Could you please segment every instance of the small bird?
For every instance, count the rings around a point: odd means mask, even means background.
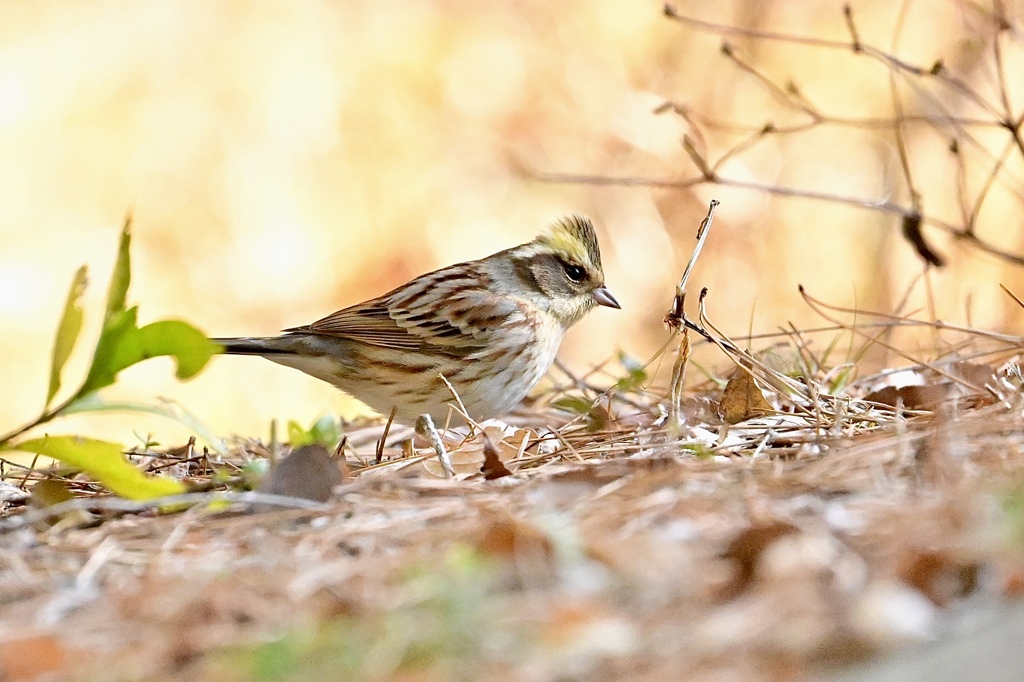
[[[328,382],[386,416],[393,412],[399,422],[410,424],[427,414],[438,424],[446,424],[455,402],[441,375],[451,384],[472,419],[481,420],[501,415],[522,400],[546,373],[554,360],[565,331],[597,305],[621,308],[605,285],[598,243],[592,223],[586,217],[572,216],[560,220],[534,240],[478,260],[459,263],[422,275],[380,297],[346,308],[308,325],[292,328],[273,338],[215,338],[227,354],[257,355]]]

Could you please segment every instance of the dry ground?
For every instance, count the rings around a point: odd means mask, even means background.
[[[860,399],[880,376],[845,387],[845,401],[816,394],[816,408],[801,409],[799,395],[768,392],[774,413],[728,426],[716,415],[723,391],[712,383],[684,399],[682,428],[669,429],[666,400],[640,388],[604,396],[594,411],[575,416],[552,406],[552,398],[596,397],[585,381],[576,381],[486,432],[511,474],[487,480],[480,472],[485,438],[450,439],[456,476],[448,479],[430,449],[404,450],[397,444],[409,433],[392,427],[380,464],[374,463],[382,422],[347,425],[345,479],[326,503],[293,508],[223,497],[268,450],[257,442],[236,442],[227,458],[189,448],[138,457],[148,468],[174,472],[196,484],[203,503],[188,508],[116,510],[83,481],[72,482],[76,499],[59,507],[35,507],[10,488],[0,538],[0,597],[3,601],[0,661],[6,679],[161,680],[239,679],[520,680],[811,679],[849,673],[851,667],[926,643],[953,639],[1024,591],[1024,422],[1016,364],[1002,359],[994,371],[950,359],[911,372],[943,400],[932,404],[904,389],[895,409]],[[961,656],[942,668],[953,679],[969,662]],[[821,388],[829,375],[821,368],[802,384]],[[982,368],[983,387],[964,378],[967,367]],[[987,663],[999,672],[1002,660],[986,653]]]

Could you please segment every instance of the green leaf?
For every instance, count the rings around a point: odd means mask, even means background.
[[[258,489],[260,485],[267,475],[271,467],[271,462],[269,458],[260,458],[251,460],[242,466],[241,471],[241,476],[246,486],[250,489]]]
[[[593,401],[579,396],[567,395],[552,402],[552,407],[586,417],[587,430],[593,432],[606,428],[609,415],[608,411]]]
[[[287,423],[288,441],[292,448],[298,448],[306,445],[319,444],[329,449],[335,447],[342,437],[340,424],[337,418],[325,414],[317,418],[308,429],[304,429],[297,421],[291,420]]]
[[[173,357],[177,363],[176,376],[180,379],[188,379],[200,372],[209,360],[220,348],[196,328],[182,321],[168,320],[152,323],[141,328],[136,327],[137,306],[114,314],[102,332],[87,378],[78,394],[83,396],[112,384],[120,371],[149,358],[163,356]]]
[[[710,458],[716,454],[715,450],[704,443],[696,442],[691,443],[685,443],[680,446],[680,449],[690,452],[699,459],[705,460]]]
[[[46,405],[50,404],[61,386],[61,375],[63,368],[70,356],[75,345],[82,326],[84,313],[81,303],[81,299],[87,285],[87,267],[82,265],[76,273],[69,292],[58,328],[53,350],[49,386]]]
[[[298,448],[311,442],[308,432],[295,420],[289,420],[286,427],[288,436],[288,441],[292,446]]]
[[[228,455],[228,450],[222,439],[218,438],[203,422],[177,402],[162,397],[157,404],[126,402],[108,402],[94,392],[72,401],[62,412],[64,416],[83,413],[128,412],[150,414],[176,421],[203,439],[213,450],[222,455]]]
[[[108,293],[104,321],[105,330],[113,317],[125,310],[127,294],[131,279],[130,266],[130,236],[131,214],[126,217],[122,228],[118,252]]]
[[[593,402],[584,398],[570,395],[559,398],[551,403],[553,407],[579,415],[586,415],[591,412],[594,406]]]
[[[125,362],[128,351],[134,345],[131,338],[132,332],[136,330],[137,306],[112,315],[106,320],[98,342],[88,374],[78,394],[82,396],[110,385],[114,383],[118,372],[133,363],[129,361]]]
[[[192,325],[179,320],[164,320],[149,324],[141,328],[138,335],[145,358],[163,356],[170,356],[175,358],[177,364],[176,377],[182,380],[190,379],[199,373],[213,356],[220,352],[221,347]]]
[[[34,453],[56,459],[83,470],[117,495],[129,499],[142,500],[184,493],[186,489],[185,484],[165,476],[148,476],[128,461],[122,454],[122,445],[115,443],[72,436],[48,436],[43,438],[27,440],[7,447],[7,449]]]
[[[342,430],[341,425],[338,419],[332,415],[324,414],[319,417],[310,427],[310,433],[316,438],[316,442],[324,445],[329,448],[335,446],[342,439]]]
[[[627,371],[627,375],[621,378],[616,382],[616,386],[619,390],[627,392],[639,390],[648,380],[648,374],[643,363],[621,352],[619,354],[619,361],[623,368]]]

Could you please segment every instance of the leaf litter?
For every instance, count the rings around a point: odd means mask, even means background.
[[[739,418],[724,408],[731,389],[712,379],[683,393],[678,423],[669,423],[671,390],[631,382],[627,392],[610,369],[553,386],[503,423],[487,422],[472,434],[444,434],[456,476],[447,479],[430,447],[403,446],[412,432],[392,425],[383,447],[384,419],[342,424],[339,462],[320,446],[307,444],[275,466],[263,490],[327,502],[309,509],[268,506],[218,492],[245,489],[246,469],[270,456],[271,448],[254,440],[235,440],[224,457],[190,446],[129,453],[145,470],[181,479],[204,503],[169,511],[154,502],[116,509],[96,485],[67,470],[6,471],[8,479],[60,481],[55,498],[89,513],[46,516],[46,503],[5,497],[0,578],[6,636],[0,663],[26,680],[49,670],[93,680],[115,670],[122,679],[245,679],[279,669],[278,679],[306,679],[335,670],[364,679],[424,678],[553,679],[627,676],[639,679],[704,679],[726,669],[743,679],[822,676],[943,635],[956,625],[955,610],[975,601],[1015,599],[1024,583],[1024,422],[1014,344],[980,338],[967,350],[892,374],[854,379],[838,396],[827,392],[828,366],[794,378],[744,352],[734,371],[764,399]],[[882,382],[944,387],[941,400],[923,403],[899,392],[890,403],[877,395]],[[597,404],[603,412],[598,431],[589,415]],[[564,410],[572,397],[581,415]]]

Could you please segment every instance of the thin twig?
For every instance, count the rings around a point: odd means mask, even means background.
[[[39,509],[31,509],[17,516],[0,520],[0,534],[27,527],[48,519],[75,511],[104,511],[134,513],[154,509],[175,508],[215,502],[220,503],[224,502],[251,505],[265,505],[317,511],[327,511],[331,506],[306,499],[251,491],[240,492],[226,491],[224,492],[211,492],[189,493],[139,501],[115,497],[93,498],[78,498]]]

